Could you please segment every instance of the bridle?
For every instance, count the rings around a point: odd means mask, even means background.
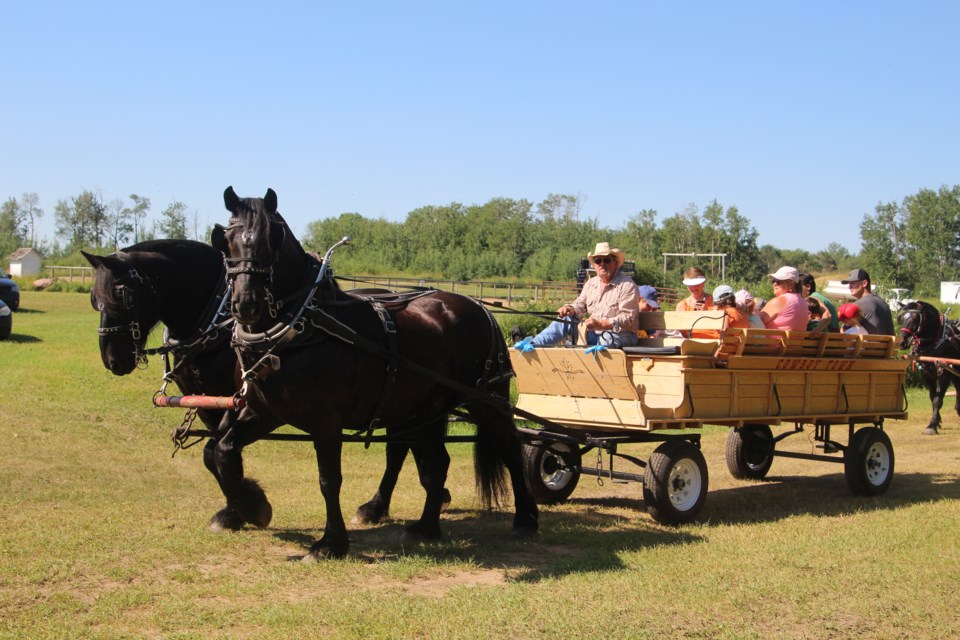
[[[119,300],[124,311],[132,312],[132,318],[129,323],[107,327],[98,327],[97,331],[100,336],[110,336],[129,333],[134,346],[134,353],[137,366],[146,365],[147,355],[141,343],[143,332],[135,311],[137,307],[137,287],[146,288],[151,293],[151,297],[159,312],[159,299],[152,281],[140,275],[134,266],[130,266],[125,280],[118,278],[113,285],[114,292]]]
[[[263,266],[261,260],[254,255],[243,257],[228,257],[224,254],[224,262],[226,270],[227,278],[232,280],[235,276],[241,274],[262,275],[267,277],[268,281],[272,281],[273,271],[273,263],[267,266]],[[241,243],[249,247],[256,243],[256,234],[249,229],[244,228],[240,236]],[[243,226],[238,222],[226,226],[218,225],[224,232]]]
[[[239,257],[228,257],[224,252],[223,257],[227,283],[230,288],[234,289],[236,276],[243,274],[265,276],[264,296],[269,317],[275,319],[278,315],[279,310],[272,294],[274,267],[277,261],[278,250],[274,252],[272,263],[265,265],[251,250],[251,255]],[[241,228],[240,239],[241,244],[251,248],[257,241],[256,233],[239,222],[232,222],[226,226],[215,225],[225,233],[234,229]]]
[[[922,303],[917,302],[915,308],[903,310],[898,319],[901,325],[906,325],[906,321],[915,316],[919,316],[919,320],[917,320],[915,329],[912,329],[907,326],[901,326],[900,331],[905,337],[910,339],[916,345],[926,340],[923,336],[927,318],[927,314]],[[942,334],[943,324],[943,316],[939,314],[940,326],[938,334]],[[927,342],[935,338],[926,338]]]

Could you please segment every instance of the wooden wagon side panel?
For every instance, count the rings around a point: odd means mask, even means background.
[[[522,353],[518,351],[511,351],[511,360],[517,376],[518,392],[530,394],[632,400],[637,400],[637,392],[628,374],[626,354],[618,350],[605,350],[591,354],[585,353],[583,349],[545,348]]]

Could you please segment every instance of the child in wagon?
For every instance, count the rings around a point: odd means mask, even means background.
[[[818,300],[812,297],[808,297],[806,300],[808,306],[810,317],[806,330],[808,331],[812,331],[818,328],[823,317],[824,309]]]
[[[860,308],[856,305],[851,303],[847,303],[840,306],[838,310],[838,318],[844,326],[843,333],[850,334],[858,334],[865,335],[869,333],[862,325],[860,321]]]

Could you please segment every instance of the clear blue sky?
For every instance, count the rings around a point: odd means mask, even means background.
[[[918,190],[960,183],[960,3],[954,2],[405,2],[63,2],[0,0],[0,199],[35,191],[46,214],[39,234],[52,241],[54,204],[89,188],[108,201],[134,193],[151,198],[153,217],[176,199],[198,213],[202,225],[226,221],[221,192],[231,184],[241,196],[260,196],[271,186],[279,194],[280,210],[301,236],[310,221],[347,212],[399,221],[415,207],[453,203],[478,204],[499,196],[538,202],[551,193],[580,194],[585,215],[617,228],[640,209],[657,209],[661,220],[695,203],[701,209],[712,200],[737,208],[758,229],[760,244],[817,251],[834,241],[859,251],[859,222],[880,202],[899,201]]]

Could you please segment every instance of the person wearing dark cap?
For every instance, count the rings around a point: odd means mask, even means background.
[[[660,305],[658,301],[658,292],[653,286],[647,285],[638,285],[639,307],[640,312],[656,311],[660,311]]]
[[[860,310],[859,322],[869,334],[895,335],[895,331],[892,314],[886,302],[879,297],[872,293],[870,277],[867,271],[863,269],[853,269],[847,278],[840,282],[847,285],[851,294],[856,300],[855,304]]]

